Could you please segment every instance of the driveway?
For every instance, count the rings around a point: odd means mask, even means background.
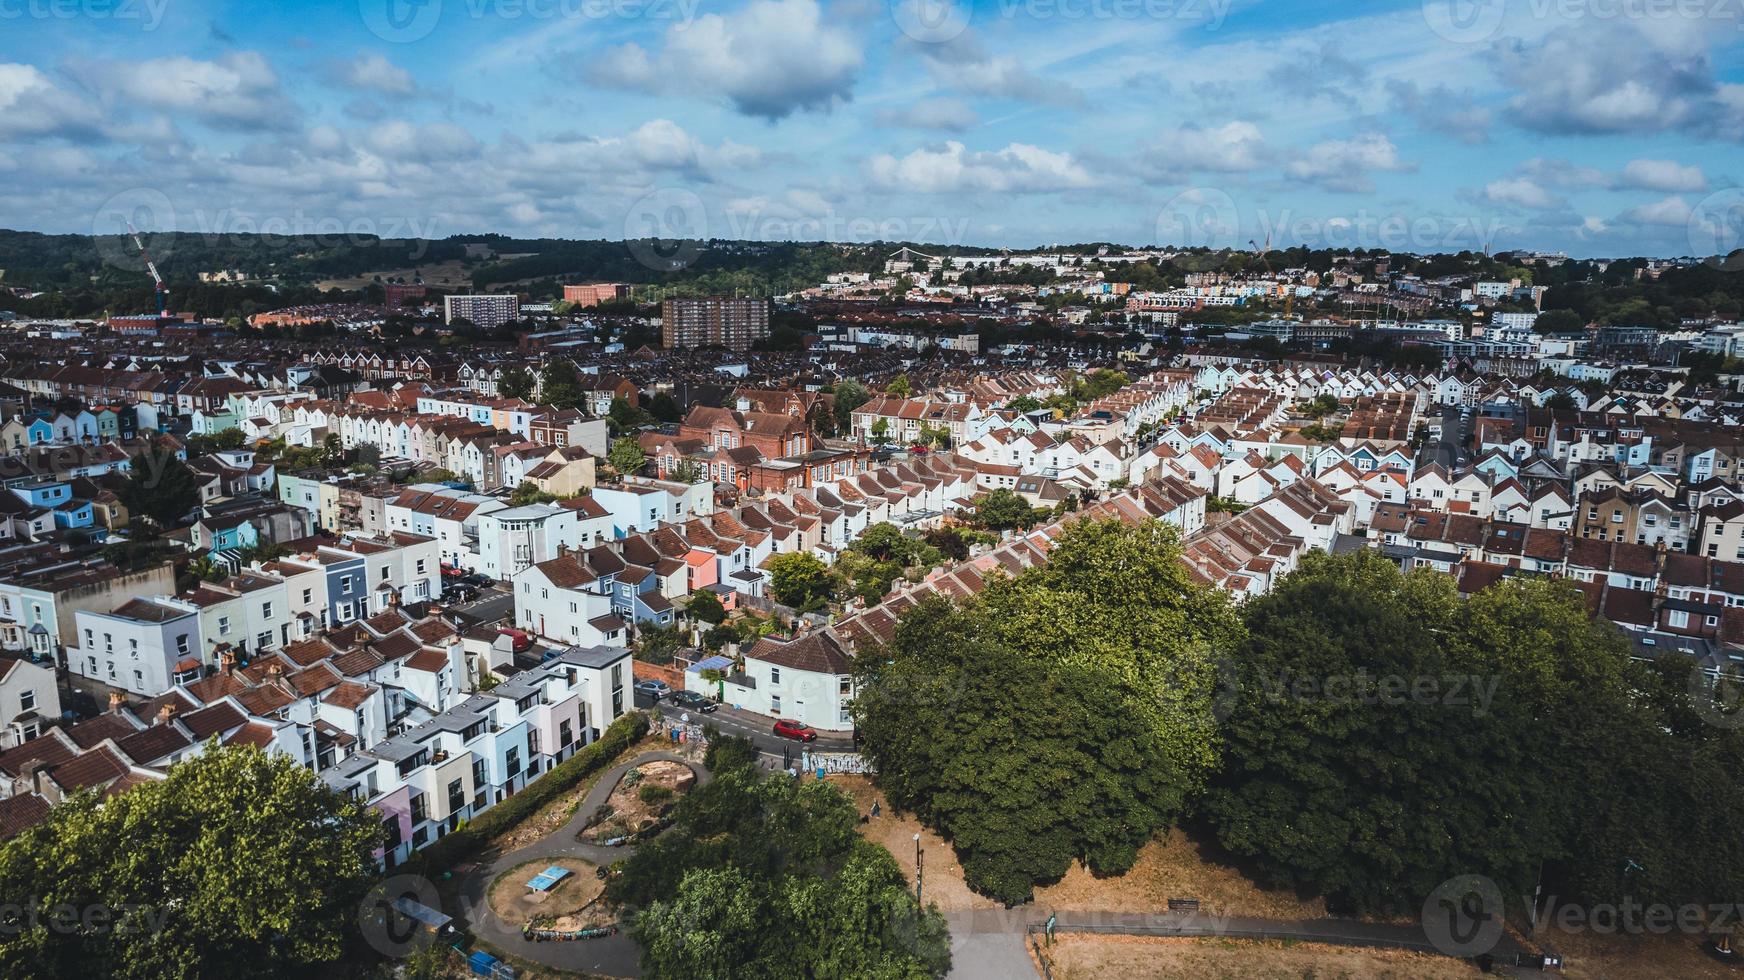
[[[558,969],[627,977],[639,977],[639,948],[626,929],[604,938],[563,942],[530,942],[522,938],[519,927],[504,922],[491,911],[487,895],[490,884],[502,873],[527,861],[572,856],[603,867],[631,854],[633,846],[606,847],[579,842],[576,838],[629,769],[650,761],[665,760],[683,763],[695,773],[698,787],[713,779],[711,774],[699,764],[676,754],[658,751],[645,753],[608,769],[584,797],[571,819],[548,836],[478,866],[460,882],[461,908],[459,916],[475,936],[512,955]]]

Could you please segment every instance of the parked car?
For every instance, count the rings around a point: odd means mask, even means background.
[[[778,719],[773,726],[774,734],[783,737],[808,742],[816,740],[818,736],[814,729],[795,720],[787,719]]]
[[[680,690],[672,693],[670,699],[673,706],[687,710],[692,710],[703,713],[714,712],[719,706],[715,701],[697,692],[686,690]]]
[[[507,627],[502,627],[498,630],[511,638],[512,650],[517,653],[524,652],[533,646],[533,636],[528,632],[519,629]]]
[[[634,686],[635,692],[650,696],[656,701],[669,696],[673,693],[672,689],[666,682],[655,679],[638,681]]]

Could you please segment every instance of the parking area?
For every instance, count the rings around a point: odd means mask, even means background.
[[[711,725],[724,733],[750,738],[762,754],[781,759],[785,748],[794,761],[806,747],[814,751],[837,752],[854,751],[852,733],[819,731],[817,740],[807,743],[775,735],[773,731],[774,718],[720,704],[715,711],[705,713],[689,712],[691,724]],[[658,706],[663,716],[678,721],[686,712],[662,700]],[[644,708],[656,706],[652,698],[637,691],[635,702],[637,707]]]

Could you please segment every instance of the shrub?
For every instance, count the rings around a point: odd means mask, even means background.
[[[674,791],[670,787],[654,784],[641,786],[638,790],[638,796],[643,803],[651,805],[662,803],[674,798]]]
[[[604,768],[645,735],[648,729],[648,718],[643,712],[633,712],[618,719],[598,739],[529,784],[523,791],[505,800],[445,837],[411,856],[402,868],[408,873],[428,873],[447,868],[481,851],[492,838],[510,829],[590,775]]]

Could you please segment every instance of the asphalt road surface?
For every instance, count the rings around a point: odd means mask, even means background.
[[[854,751],[851,733],[820,732],[817,741],[805,743],[775,735],[772,730],[774,718],[722,705],[711,713],[689,712],[691,723],[705,726],[711,725],[724,733],[750,738],[762,754],[777,759],[783,759],[783,749],[787,750],[796,765],[803,750],[834,752]],[[663,701],[658,705],[664,717],[676,721],[684,714],[684,710]],[[637,691],[634,702],[639,709],[654,706],[654,700]]]

